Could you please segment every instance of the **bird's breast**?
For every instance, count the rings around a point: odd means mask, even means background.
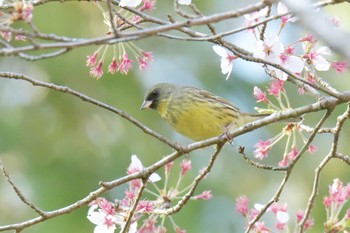
[[[193,140],[198,141],[217,136],[223,133],[227,130],[227,127],[233,125],[237,119],[237,115],[231,110],[225,109],[210,103],[200,102],[188,103],[184,101],[176,104],[173,103],[168,105],[166,111],[164,111],[163,117],[174,127],[176,131],[185,136]]]

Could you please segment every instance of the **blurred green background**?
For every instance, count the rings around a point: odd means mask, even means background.
[[[13,179],[25,196],[43,210],[52,210],[66,206],[84,197],[99,187],[97,182],[112,180],[125,175],[132,154],[136,154],[146,166],[173,152],[170,148],[144,133],[132,124],[116,115],[66,94],[56,92],[40,87],[34,87],[23,81],[0,79],[0,158]],[[176,134],[154,111],[139,111],[145,90],[157,82],[168,82],[191,85],[206,89],[228,99],[244,111],[253,111],[255,104],[252,94],[253,86],[266,87],[268,79],[259,65],[237,60],[232,74],[227,82],[220,71],[219,58],[213,51],[210,43],[186,42],[154,37],[135,42],[146,51],[153,51],[154,61],[146,71],[141,72],[135,69],[128,76],[104,74],[101,80],[97,81],[89,76],[89,69],[85,66],[86,56],[91,54],[98,48],[94,46],[76,49],[59,57],[34,62],[30,62],[11,57],[0,57],[0,71],[20,72],[36,79],[70,87],[91,97],[123,110],[150,128],[175,141],[186,143],[190,141]],[[259,170],[243,161],[236,151],[236,145],[246,146],[246,151],[250,156],[257,139],[265,140],[272,137],[281,130],[282,125],[276,124],[235,139],[235,147],[226,145],[207,179],[200,184],[196,193],[211,189],[214,196],[210,201],[192,201],[179,213],[174,215],[175,222],[188,232],[243,232],[244,220],[235,210],[235,198],[244,194],[250,198],[250,208],[255,203],[266,203],[274,194],[284,175],[273,172]],[[90,37],[103,35],[107,29],[103,23],[101,13],[91,2],[67,2],[63,3],[50,3],[34,8],[34,23],[40,31],[73,37]],[[304,209],[310,194],[315,168],[330,149],[331,137],[327,135],[318,135],[315,142],[318,148],[314,155],[305,154],[295,168],[281,196],[281,203],[288,202],[289,213],[292,217],[289,225],[293,226],[294,214],[298,209]],[[88,208],[84,207],[71,213],[28,228],[25,232],[93,232],[94,226],[86,217]],[[0,175],[0,225],[23,221],[38,216],[20,201],[4,178]],[[339,161],[333,161],[322,171],[320,191],[312,215],[315,220],[315,226],[311,232],[321,232],[325,215],[322,199],[333,179],[338,177],[345,183],[349,182],[349,167]],[[237,8],[246,5],[250,1],[223,1],[217,2],[197,1],[198,7],[206,14]],[[189,154],[194,166],[186,177],[185,182],[190,182],[201,168],[206,164],[214,148],[208,148]],[[340,90],[349,89],[349,72],[338,76],[333,70],[321,75]],[[350,29],[349,3],[326,8],[328,12],[341,17],[343,29]],[[311,98],[299,95],[294,87],[286,85],[294,107],[313,102]],[[152,14],[164,19],[172,5],[170,1],[160,1]],[[285,145],[281,144],[271,152],[265,163],[276,164],[282,157]],[[350,131],[347,123],[341,136],[339,151],[349,155],[348,143]],[[298,28],[288,25],[283,35],[289,42],[302,36]],[[111,201],[123,197],[124,187],[118,187],[107,193],[105,197]],[[246,47],[247,32],[228,37],[233,42]],[[216,26],[220,29],[242,25],[242,20],[231,20]],[[305,122],[313,126],[322,113],[315,113],[307,116]],[[325,125],[333,127],[335,118],[346,108],[342,105]],[[271,31],[277,30],[279,22],[271,22]],[[266,226],[273,226],[269,218],[265,218]]]

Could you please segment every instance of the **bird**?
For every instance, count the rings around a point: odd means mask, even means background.
[[[151,87],[146,93],[143,102],[141,106],[141,110],[146,109],[152,109],[158,112],[162,118],[166,120],[178,133],[194,141],[200,141],[227,133],[245,124],[259,119],[270,114],[255,114],[244,112],[226,100],[208,91],[194,87],[188,86],[181,86],[169,83],[160,83]]]

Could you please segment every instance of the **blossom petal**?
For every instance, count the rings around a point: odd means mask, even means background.
[[[123,7],[127,6],[128,7],[136,7],[141,4],[142,0],[121,0],[119,6]]]
[[[182,5],[190,5],[192,0],[178,0],[178,3]]]
[[[301,58],[294,56],[289,56],[285,65],[285,69],[286,68],[292,72],[295,73],[299,73],[303,70],[304,66],[304,62]]]
[[[278,211],[276,214],[276,219],[277,219],[279,223],[283,223],[284,224],[288,222],[289,220],[289,214],[285,212],[281,211]]]
[[[161,178],[157,173],[152,173],[149,178],[150,181],[153,182],[153,183],[158,181],[162,179]]]
[[[321,46],[323,47],[318,48],[316,52],[320,54],[327,55],[332,55],[330,48],[326,46]]]
[[[313,63],[315,67],[318,71],[325,71],[329,70],[330,66],[330,64],[326,59],[319,55],[318,57],[317,55],[313,61]]]
[[[131,162],[130,167],[137,168],[140,170],[144,169],[143,168],[143,166],[141,162],[136,155],[132,155],[131,160]]]
[[[288,7],[287,9],[286,5],[281,2],[279,2],[277,6],[277,10],[278,14],[285,14],[289,12]]]
[[[255,209],[259,211],[261,211],[264,207],[264,205],[259,203],[255,203],[254,206]]]
[[[218,54],[220,57],[225,58],[227,57],[229,53],[228,52],[224,47],[217,45],[215,45],[211,48],[213,48],[214,52]]]
[[[104,223],[105,221],[106,214],[102,212],[91,212],[87,217],[90,221],[91,222],[96,225],[100,225]]]
[[[113,226],[108,226],[103,224],[101,225],[97,225],[94,230],[94,233],[114,233],[114,232],[116,228],[113,224]]]

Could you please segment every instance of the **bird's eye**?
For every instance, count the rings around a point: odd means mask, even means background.
[[[157,99],[159,95],[159,91],[157,90],[155,90],[151,92],[148,99],[153,100]]]

